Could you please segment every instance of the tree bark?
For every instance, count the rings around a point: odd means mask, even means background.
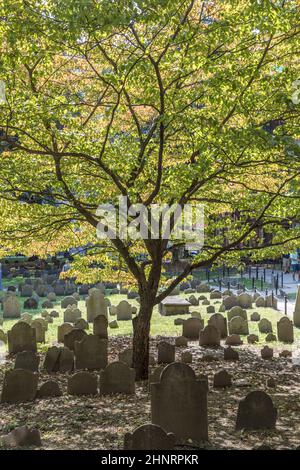
[[[133,321],[133,367],[136,372],[136,380],[145,380],[148,378],[149,356],[149,351],[150,329],[151,319],[153,308],[153,304],[147,300],[141,298],[140,310],[137,316]]]

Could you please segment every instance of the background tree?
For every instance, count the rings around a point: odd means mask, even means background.
[[[46,252],[87,243],[96,244],[97,207],[102,202],[117,203],[119,195],[128,197],[128,204],[173,204],[202,203],[205,207],[205,242],[200,254],[191,259],[179,275],[163,285],[163,263],[170,255],[170,243],[166,239],[127,241],[117,238],[94,248],[91,258],[77,260],[75,268],[86,275],[88,267],[102,260],[104,269],[96,269],[93,276],[106,280],[110,265],[113,273],[135,283],[140,294],[140,311],[134,320],[133,361],[138,378],[146,378],[148,371],[149,336],[152,309],[196,268],[217,263],[232,263],[249,253],[256,259],[277,254],[294,246],[300,231],[286,229],[299,215],[299,147],[296,140],[299,135],[299,105],[292,102],[293,84],[299,73],[296,53],[299,49],[299,9],[296,1],[231,1],[139,0],[135,1],[51,0],[4,0],[0,7],[1,62],[0,77],[6,84],[6,103],[0,107],[1,151],[0,160],[1,244],[11,249]],[[273,235],[268,245],[257,237],[258,228],[264,228]]]

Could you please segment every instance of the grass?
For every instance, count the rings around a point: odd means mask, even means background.
[[[176,316],[160,316],[157,306],[154,310],[151,323],[151,336],[180,336],[182,331],[182,325],[177,326],[173,324]],[[50,345],[57,342],[57,328],[63,321],[63,310],[60,305],[62,297],[58,297],[54,305],[54,309],[48,309],[48,311],[55,310],[59,313],[59,317],[54,319],[53,323],[48,325],[48,330],[46,333],[46,344],[39,344],[39,350],[43,351]],[[269,308],[254,308],[248,310],[248,320],[250,320],[251,312],[256,311],[263,317],[271,321],[273,328],[273,333],[277,336],[277,321],[283,316],[282,312],[276,311]],[[109,329],[109,336],[122,335],[132,335],[132,321],[118,321],[119,329]],[[258,330],[258,323],[249,321],[249,333],[257,334],[259,338],[258,347],[265,343],[266,334],[261,334]],[[294,349],[300,342],[300,329],[295,328],[294,331],[295,340],[293,345],[286,345],[278,342],[268,343],[272,348],[281,345],[288,349]],[[201,305],[196,307],[192,306],[190,312],[196,311],[200,313],[206,325],[211,314],[206,314],[206,306]],[[120,295],[112,295],[108,297],[113,305],[117,305],[122,300],[127,299],[127,296],[118,294]],[[18,321],[14,319],[10,320],[4,319],[2,328],[5,333]],[[80,300],[78,306],[82,313],[82,317],[86,319],[86,313],[85,300]],[[40,306],[37,310],[29,311],[33,318],[40,317],[43,310]],[[212,300],[211,304],[216,306],[216,312],[218,312],[220,301]],[[131,304],[137,307],[140,306],[136,300],[129,300]],[[25,298],[20,297],[23,312],[25,311],[23,305]],[[191,315],[181,315],[180,318],[187,319]],[[116,316],[109,316],[109,321],[116,319]],[[241,336],[245,343],[247,343],[246,337]],[[187,299],[188,295],[180,294],[183,297]],[[92,324],[88,332],[92,332]],[[10,280],[9,285],[14,285]],[[17,278],[14,284],[18,284]],[[41,299],[41,305],[45,299]]]

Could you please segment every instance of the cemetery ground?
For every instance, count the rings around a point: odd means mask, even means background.
[[[265,343],[266,334],[258,332],[258,322],[249,321],[249,331],[259,337],[258,343],[251,345],[247,344],[247,336],[240,336],[245,344],[233,348],[239,352],[239,361],[224,361],[223,354],[224,340],[219,348],[209,347],[201,348],[198,341],[189,341],[186,347],[176,347],[176,361],[180,361],[182,352],[189,351],[193,355],[192,365],[197,377],[200,373],[207,375],[209,380],[208,405],[208,423],[209,441],[200,445],[207,449],[250,449],[264,444],[276,449],[282,448],[293,449],[300,445],[300,403],[299,399],[300,379],[300,367],[295,360],[296,352],[300,339],[300,329],[294,328],[294,343],[286,344],[278,341]],[[139,426],[151,422],[149,386],[147,382],[137,382],[135,395],[125,395],[119,394],[106,396],[80,397],[67,395],[67,374],[48,374],[41,368],[47,348],[57,341],[57,326],[63,322],[63,310],[60,305],[62,297],[57,297],[54,308],[59,314],[48,326],[45,343],[38,343],[38,352],[41,357],[40,364],[39,385],[52,377],[58,382],[63,392],[63,396],[44,399],[36,399],[32,402],[17,404],[1,403],[0,428],[1,436],[19,426],[26,425],[40,430],[42,438],[42,449],[123,449],[125,432],[131,432]],[[235,424],[239,402],[252,390],[264,390],[270,395],[278,412],[278,417],[275,430],[246,431],[235,431]],[[161,316],[156,306],[152,319],[150,353],[157,357],[157,345],[162,339],[174,344],[175,337],[182,335],[182,325],[174,325],[174,320],[178,316]],[[132,321],[118,321],[118,329],[109,328],[108,363],[118,360],[118,353],[131,346]],[[269,319],[276,335],[276,323],[283,314],[270,308],[257,308],[247,309],[249,320],[252,312],[257,311],[261,317]],[[213,378],[215,373],[225,369],[232,377],[232,386],[225,388],[213,388]],[[260,355],[261,347],[266,344],[274,349],[274,357],[270,360],[263,360]],[[0,384],[3,384],[4,372],[13,367],[14,359],[9,357],[0,367]],[[211,314],[207,314],[205,305],[190,307],[190,312],[199,312],[206,325]],[[112,305],[116,305],[121,301],[128,298],[124,295],[108,295]],[[18,320],[5,320],[1,328],[7,333]],[[281,350],[293,350],[293,359],[278,357]],[[194,449],[200,446],[195,443],[191,441],[175,448]],[[86,319],[85,302],[83,298],[77,305]],[[29,311],[34,317],[40,317],[42,309]],[[275,387],[266,386],[269,378],[275,379]],[[221,300],[210,300],[217,310]],[[136,308],[139,304],[134,300],[128,300]],[[109,315],[109,321],[116,320],[116,315]],[[179,316],[183,319],[189,318],[191,314]],[[88,332],[92,333],[92,323]],[[201,294],[208,298],[210,294]],[[180,296],[189,297],[185,293]],[[22,306],[25,299],[21,298]]]

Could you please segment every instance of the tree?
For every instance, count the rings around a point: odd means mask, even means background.
[[[133,346],[133,363],[138,379],[147,377],[150,323],[153,309],[185,278],[198,268],[218,263],[234,263],[243,255],[251,255],[254,260],[294,247],[300,231],[292,228],[292,222],[299,217],[299,147],[296,140],[299,135],[299,105],[292,99],[294,82],[298,78],[299,12],[296,1],[260,1],[136,0],[108,1],[79,0],[45,1],[5,0],[0,7],[1,62],[0,78],[6,84],[6,102],[0,107],[0,121],[2,152],[0,156],[1,242],[6,248],[48,252],[80,244],[93,245],[92,257],[77,259],[77,266],[85,273],[92,263],[96,278],[107,279],[110,265],[112,275],[122,275],[137,285],[140,297],[140,310],[134,321]],[[152,204],[203,204],[205,209],[205,241],[201,252],[190,260],[178,275],[164,283],[163,266],[173,247],[184,242],[175,237],[152,239],[124,240],[119,237],[99,243],[95,235],[100,218],[95,214],[100,203],[116,204],[120,196],[127,198],[127,205],[142,204],[150,211]],[[268,243],[257,237],[257,231],[262,228],[273,235]],[[176,218],[173,214],[170,225],[174,233]]]

